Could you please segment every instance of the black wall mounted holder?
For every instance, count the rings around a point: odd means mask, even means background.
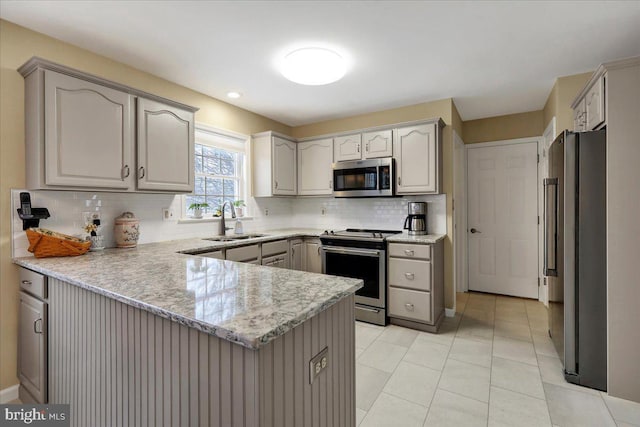
[[[47,208],[32,208],[30,194],[27,192],[21,192],[20,195],[21,208],[17,209],[18,215],[22,219],[23,223],[23,230],[34,227],[39,227],[40,219],[46,219],[50,217],[50,214]]]

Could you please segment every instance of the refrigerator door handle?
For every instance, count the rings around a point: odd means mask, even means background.
[[[558,178],[545,178],[544,181],[544,274],[547,276],[558,276],[557,265],[557,244],[558,194]]]

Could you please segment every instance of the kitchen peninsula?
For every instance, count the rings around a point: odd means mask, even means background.
[[[188,255],[180,252],[213,250],[235,245],[188,238],[187,240],[146,244],[134,249],[111,249],[71,258],[15,258],[15,264],[46,276],[48,284],[48,342],[48,403],[71,403],[72,425],[180,425],[251,426],[355,425],[355,358],[354,293],[363,283],[358,280]],[[283,237],[271,235],[251,240],[265,242]]]

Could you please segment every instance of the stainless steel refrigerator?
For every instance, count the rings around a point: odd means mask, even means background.
[[[586,132],[563,132],[552,144],[549,150],[549,178],[544,180],[544,250],[544,266],[549,288],[549,332],[564,366],[564,375],[566,380],[573,383],[605,391],[607,379],[606,298],[606,130]]]

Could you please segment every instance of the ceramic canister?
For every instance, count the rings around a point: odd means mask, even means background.
[[[124,212],[123,214],[115,219],[115,229],[114,236],[118,248],[131,248],[137,246],[139,235],[139,220],[130,212]]]

